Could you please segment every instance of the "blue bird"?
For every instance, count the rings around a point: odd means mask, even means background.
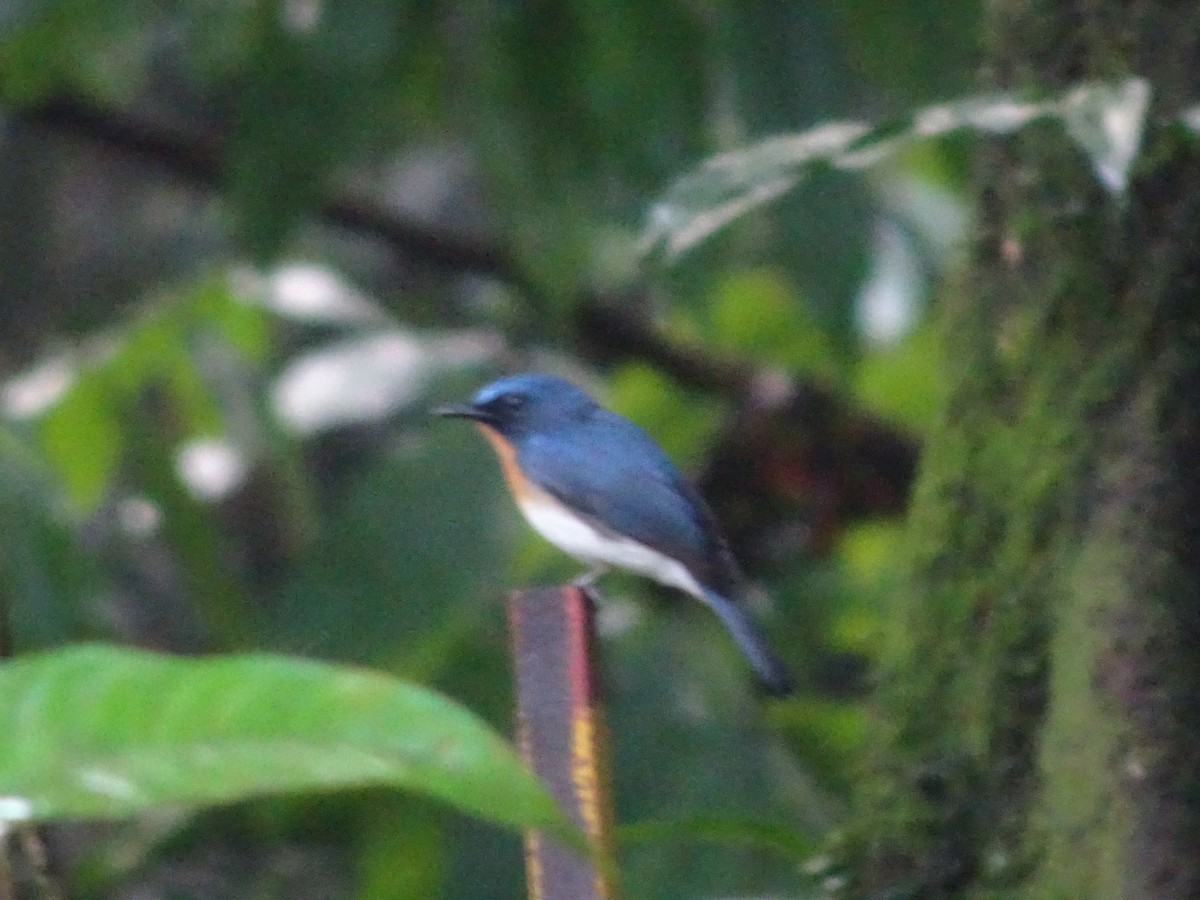
[[[525,374],[503,378],[482,388],[469,404],[454,404],[434,409],[435,414],[473,420],[495,449],[508,484],[524,517],[546,540],[591,567],[581,583],[586,584],[613,567],[630,571],[694,596],[714,610],[750,662],[766,689],[779,695],[792,691],[792,679],[786,667],[770,650],[738,599],[743,578],[708,506],[650,436],[631,421],[598,405],[585,391],[562,379],[540,374]]]

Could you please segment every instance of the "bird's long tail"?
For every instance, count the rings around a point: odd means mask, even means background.
[[[728,597],[706,588],[704,598],[708,605],[714,610],[751,664],[764,688],[772,694],[779,696],[791,693],[794,688],[794,681],[788,668],[770,649],[758,628],[742,605]]]

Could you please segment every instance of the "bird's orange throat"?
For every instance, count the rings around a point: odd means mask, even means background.
[[[493,428],[481,422],[476,422],[477,427],[493,447],[499,459],[506,480],[515,498],[519,503],[530,498],[533,493],[533,488],[523,474],[517,462],[515,449],[511,443]]]

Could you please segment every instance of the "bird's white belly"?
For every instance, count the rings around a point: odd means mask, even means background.
[[[534,529],[552,544],[589,565],[609,566],[629,571],[682,590],[704,600],[704,591],[682,564],[651,548],[630,539],[603,533],[566,509],[552,497],[535,495],[521,499],[520,507],[524,515]]]

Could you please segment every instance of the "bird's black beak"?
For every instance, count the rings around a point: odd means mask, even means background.
[[[431,410],[432,414],[444,417],[451,417],[464,418],[486,423],[491,421],[493,417],[484,410],[471,404],[453,403],[438,406]]]

